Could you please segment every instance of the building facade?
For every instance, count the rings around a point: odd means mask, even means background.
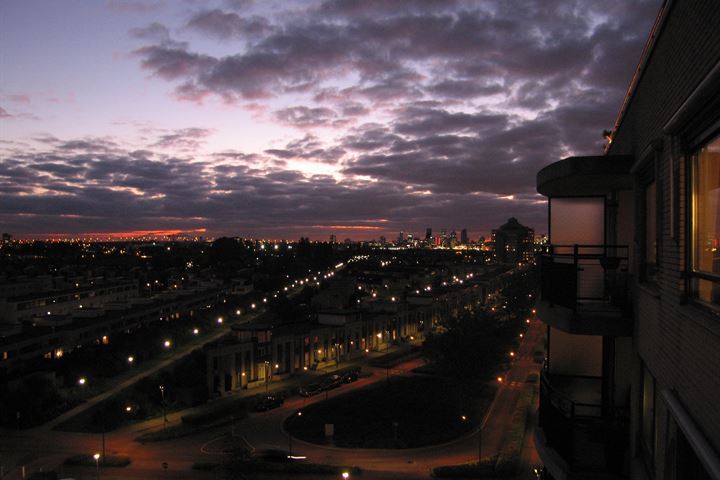
[[[519,223],[516,218],[511,217],[508,221],[497,229],[492,230],[492,240],[495,245],[495,260],[500,263],[509,263],[528,262],[533,260],[534,256],[534,230]]]
[[[720,288],[720,96],[720,4],[715,1],[664,1],[603,156],[566,158],[538,172],[537,189],[549,202],[549,245],[542,259],[542,295],[537,312],[548,328],[547,360],[541,377],[541,390],[536,445],[549,474],[554,478],[630,478],[667,480],[720,479]]]

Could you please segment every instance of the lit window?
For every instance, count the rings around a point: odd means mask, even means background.
[[[693,156],[693,229],[693,288],[695,297],[705,302],[716,304],[720,304],[720,152],[720,136],[704,146]]]

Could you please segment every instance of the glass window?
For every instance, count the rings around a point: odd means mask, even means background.
[[[720,152],[720,137],[716,137],[697,152],[693,159],[694,169],[693,220],[693,251],[694,293],[696,298],[709,303],[720,304]]]

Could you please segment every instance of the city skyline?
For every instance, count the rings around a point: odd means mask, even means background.
[[[476,4],[472,2],[350,2],[338,0],[311,2],[126,2],[112,1],[89,4],[73,2],[5,2],[0,8],[2,75],[0,84],[0,229],[21,237],[167,232],[184,235],[327,239],[331,233],[342,239],[393,238],[400,230],[421,234],[427,226],[463,225],[471,238],[489,237],[490,230],[514,215],[541,234],[545,231],[547,203],[535,190],[535,172],[560,157],[601,152],[603,129],[611,129],[659,4],[657,0],[628,4],[618,1],[596,6],[565,2]]]

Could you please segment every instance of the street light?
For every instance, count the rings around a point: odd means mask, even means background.
[[[266,394],[268,393],[269,389],[269,385],[271,373],[271,370],[269,366],[269,361],[264,361],[265,367],[265,376]]]
[[[100,479],[99,478],[99,465],[100,453],[95,453],[93,456],[94,459],[96,463],[96,478]]]
[[[165,348],[170,348],[172,343],[170,340],[165,340],[163,344]]]
[[[161,402],[163,413],[163,431],[167,430],[166,429],[167,419],[166,412],[166,408],[164,396],[165,386],[163,385],[159,385],[159,389],[161,393]]]
[[[85,377],[80,377],[78,381],[78,384],[82,386],[86,384],[86,380],[87,381]]]

